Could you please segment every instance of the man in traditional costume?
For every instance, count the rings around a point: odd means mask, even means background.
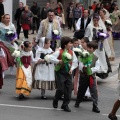
[[[59,36],[61,36],[61,29],[60,25],[57,20],[54,19],[54,11],[53,10],[49,10],[48,15],[48,17],[42,21],[41,22],[38,32],[37,36],[36,37],[36,41],[39,42],[39,40],[41,37],[45,37],[51,40],[51,47],[54,51],[56,47],[56,42],[57,41],[53,40],[53,31],[56,30],[59,32]]]

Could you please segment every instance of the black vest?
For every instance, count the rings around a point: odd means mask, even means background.
[[[85,28],[84,25],[84,16],[83,18],[82,16],[81,21],[80,29],[86,29],[86,28],[90,22],[92,20],[88,17]]]

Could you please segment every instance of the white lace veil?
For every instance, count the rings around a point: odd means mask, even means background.
[[[100,16],[99,17],[99,23],[98,21],[99,26],[103,29],[104,33],[106,30],[107,32],[106,27]],[[94,26],[93,19],[93,18],[92,16],[90,24],[93,26]]]

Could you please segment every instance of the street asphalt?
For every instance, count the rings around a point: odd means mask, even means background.
[[[101,112],[100,113],[96,113],[92,112],[92,102],[90,101],[85,101],[81,103],[79,108],[74,108],[75,100],[76,96],[72,93],[71,103],[70,101],[69,107],[72,111],[70,113],[62,111],[60,108],[62,103],[62,100],[59,101],[59,105],[58,109],[54,109],[52,105],[53,98],[55,93],[55,89],[54,91],[46,91],[47,100],[42,100],[41,97],[41,91],[39,90],[32,90],[30,97],[26,98],[24,101],[20,101],[15,93],[15,76],[16,70],[14,67],[13,75],[10,75],[10,71],[8,70],[5,74],[4,85],[2,90],[0,90],[0,120],[109,120],[107,116],[108,116],[116,99],[118,99],[117,86],[118,81],[117,78],[117,68],[120,61],[120,40],[116,40],[114,41],[114,45],[116,56],[115,62],[111,62],[111,64],[113,71],[107,79],[102,80],[98,78],[97,77],[98,83],[98,88],[99,94],[98,92],[99,97],[98,106],[99,107]],[[70,36],[71,38],[73,34],[72,31],[65,30],[64,32],[63,30],[63,35]],[[118,119],[119,120],[120,118],[120,109],[117,113]],[[29,35],[29,39],[32,40],[32,39],[36,34],[34,35]],[[21,38],[22,40],[23,36],[21,33]]]

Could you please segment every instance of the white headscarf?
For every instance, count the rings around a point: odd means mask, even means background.
[[[44,47],[45,39],[45,37],[41,37],[39,41],[39,47]]]

